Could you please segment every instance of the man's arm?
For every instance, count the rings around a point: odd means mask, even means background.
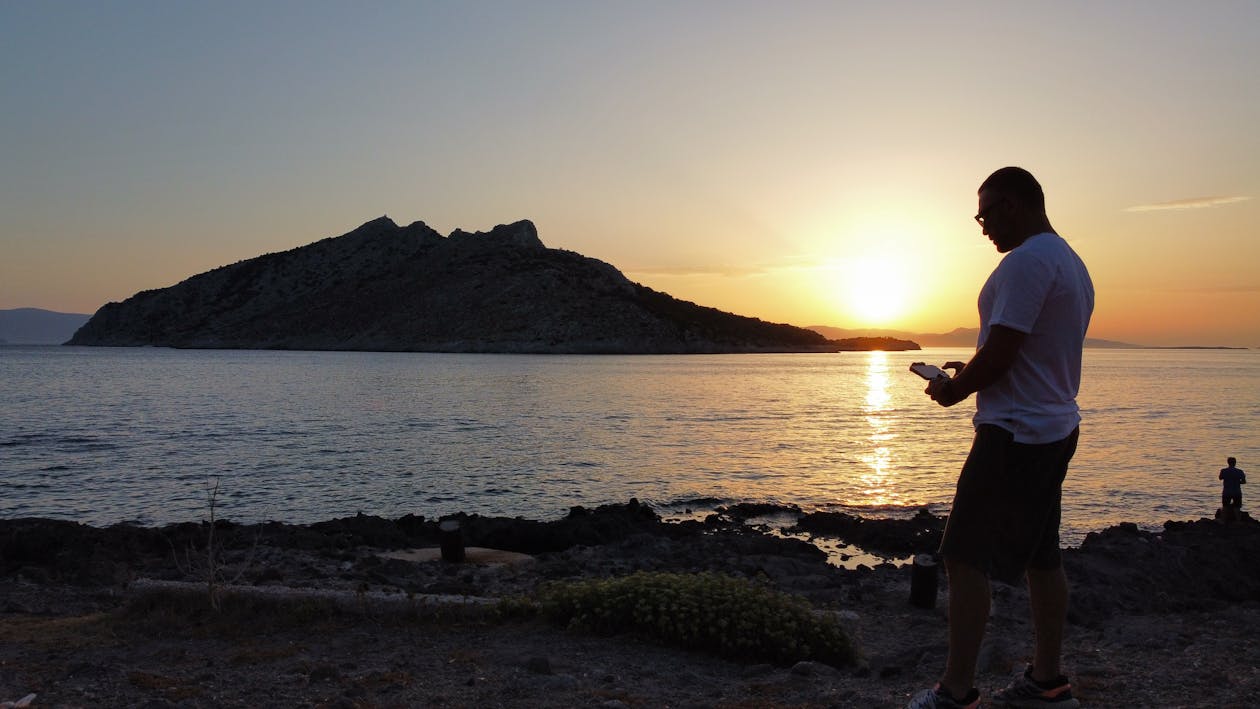
[[[985,342],[956,376],[948,380],[940,379],[929,382],[926,392],[936,401],[946,407],[954,405],[974,393],[991,385],[1007,373],[1014,363],[1020,348],[1026,338],[1026,334],[1005,326],[993,325]]]

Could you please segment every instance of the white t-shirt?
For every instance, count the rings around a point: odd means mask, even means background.
[[[977,393],[974,425],[993,424],[1012,432],[1016,442],[1036,444],[1053,442],[1066,437],[1081,422],[1076,399],[1080,383],[1083,342],[1094,306],[1094,288],[1085,265],[1063,238],[1047,231],[1031,237],[1007,253],[981,289],[978,302],[981,324],[978,344],[983,346],[993,325],[1001,325],[1027,334],[1012,367],[1001,379]]]

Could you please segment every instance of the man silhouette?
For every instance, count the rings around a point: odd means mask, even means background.
[[[1222,512],[1226,521],[1233,521],[1238,518],[1241,505],[1241,485],[1246,483],[1244,471],[1236,467],[1236,459],[1228,456],[1227,461],[1228,466],[1220,471],[1218,479],[1222,481]]]
[[[1094,291],[1086,266],[1048,221],[1042,187],[1028,171],[1009,166],[992,173],[979,188],[977,222],[1004,257],[981,290],[979,304],[981,328],[978,347],[970,361],[945,363],[958,374],[929,381],[926,393],[943,406],[952,406],[976,393],[975,439],[960,476],[941,547],[949,582],[949,649],[944,673],[937,685],[914,696],[909,709],[978,707],[980,694],[974,685],[977,660],[989,613],[991,577],[1010,582],[1026,578],[1036,639],[1033,660],[1023,677],[993,696],[994,706],[1078,708],[1059,666],[1068,592],[1059,549],[1061,485],[1076,447],[1080,417],[1076,399],[1080,382],[1083,341],[1093,309]]]

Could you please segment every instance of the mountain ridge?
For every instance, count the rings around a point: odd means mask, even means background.
[[[612,265],[571,251],[545,247],[533,223],[525,220],[474,233],[457,230],[444,237],[420,221],[401,228],[385,215],[349,232],[282,252],[266,254],[198,274],[170,287],[139,292],[121,303],[106,303],[66,344],[81,345],[267,349],[535,353],[672,353],[805,352],[881,348],[917,349],[917,344],[882,338],[831,340],[812,330],[737,315],[681,300],[631,281]]]
[[[854,337],[857,333],[911,339],[924,347],[975,347],[979,337],[979,328],[966,328],[960,327],[945,333],[912,333],[905,331],[890,329],[850,329],[818,325],[806,326],[828,338],[837,338]],[[1088,337],[1085,340],[1085,347],[1120,349],[1150,349],[1149,346]]]
[[[0,310],[0,345],[51,345],[65,343],[91,316],[87,314],[66,313],[31,307]]]

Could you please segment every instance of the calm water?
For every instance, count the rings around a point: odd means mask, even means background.
[[[127,520],[156,524],[205,518],[208,480],[220,479],[220,515],[239,521],[311,522],[361,512],[389,517],[465,512],[551,520],[573,505],[591,506],[638,497],[673,515],[739,501],[766,501],[870,515],[902,516],[923,505],[944,513],[971,436],[971,402],[943,410],[924,397],[921,381],[905,370],[912,360],[966,359],[966,350],[806,355],[663,356],[530,356],[0,347],[0,517],[48,516],[102,525]],[[1082,439],[1065,487],[1065,543],[1122,520],[1154,528],[1166,520],[1211,516],[1220,501],[1216,471],[1234,454],[1243,468],[1260,468],[1260,351],[1088,350],[1085,359]]]

